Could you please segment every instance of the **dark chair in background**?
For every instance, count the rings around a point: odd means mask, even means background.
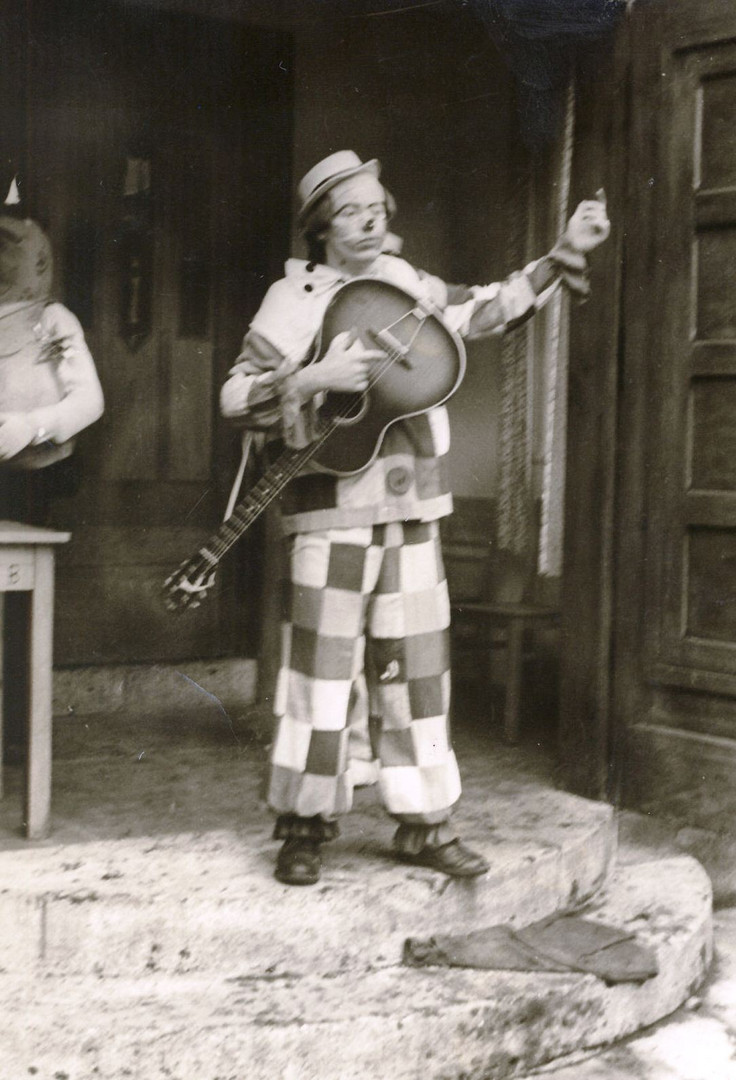
[[[535,561],[516,557],[504,551],[495,550],[488,544],[454,543],[450,540],[444,547],[454,626],[458,634],[467,641],[473,638],[475,651],[481,641],[486,652],[488,679],[492,679],[492,657],[497,650],[506,650],[506,666],[503,729],[505,739],[511,743],[517,742],[519,737],[523,669],[525,661],[534,656],[536,631],[554,627],[559,623],[559,607],[539,594],[543,591],[535,572]]]

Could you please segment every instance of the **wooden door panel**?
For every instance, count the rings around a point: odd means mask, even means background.
[[[653,339],[659,351],[653,371],[661,402],[660,423],[655,425],[650,493],[653,526],[650,532],[647,659],[650,678],[691,685],[697,670],[699,685],[707,685],[711,675],[722,692],[725,677],[736,688],[736,612],[733,606],[736,584],[736,264],[736,47],[732,43],[670,53],[663,75],[668,81],[669,122],[664,124],[665,191],[657,231],[660,253],[657,293],[664,298],[661,337]]]
[[[202,641],[218,642],[220,630],[219,611],[216,594],[185,618],[177,619],[161,604],[161,584],[172,568],[160,560],[150,565],[139,562],[126,566],[111,564],[93,568],[74,568],[59,576],[56,598],[57,612],[55,635],[66,664],[149,663],[153,654],[158,662],[168,662],[206,655],[202,647]],[[87,612],[80,611],[79,596],[84,596]]]
[[[736,641],[736,531],[729,529],[705,529],[697,527],[689,529],[687,540],[688,575],[687,620],[684,633],[689,637],[706,638],[728,643]]]
[[[62,664],[146,661],[227,655],[253,640],[258,582],[240,580],[237,555],[224,567],[206,606],[179,621],[165,611],[158,595],[162,581],[219,523],[235,463],[238,439],[217,420],[217,390],[235,356],[246,325],[288,249],[290,206],[290,82],[279,62],[290,54],[286,36],[220,21],[106,3],[100,20],[47,2],[32,6],[27,46],[28,173],[36,210],[48,221],[57,257],[57,296],[80,314],[105,392],[106,414],[80,441],[78,460],[84,483],[76,496],[57,507],[59,521],[75,534],[60,564],[55,660]],[[239,605],[245,600],[248,617],[239,619]]]
[[[709,222],[698,228],[695,240],[695,260],[696,302],[694,315],[696,340],[701,341],[732,339],[736,336],[736,224],[727,224],[728,219],[713,206]]]
[[[162,376],[167,405],[160,471],[170,480],[204,480],[211,474],[213,399],[213,257],[213,191],[214,151],[216,130],[208,111],[192,110],[180,125],[176,141],[165,146],[161,164],[165,187],[162,228],[166,241],[162,246],[161,257],[166,285],[165,295],[160,297],[162,328]]]
[[[692,436],[691,441],[690,489],[736,491],[736,378],[722,377],[693,377],[691,384]]]
[[[736,186],[736,159],[733,140],[736,127],[736,73],[729,72],[704,77],[700,84],[697,104],[701,127],[696,164],[696,182],[701,189],[717,189]]]
[[[157,458],[156,449],[158,444],[160,401],[158,371],[158,341],[151,340],[136,351],[135,356],[127,356],[123,344],[106,342],[104,348],[96,355],[104,355],[107,373],[104,384],[106,395],[106,415],[104,423],[105,452],[101,460],[101,474],[108,481],[155,480],[157,476]]]
[[[74,530],[71,541],[57,557],[57,593],[55,627],[56,642],[67,664],[140,662],[150,659],[149,654],[154,647],[158,661],[172,661],[197,655],[203,637],[218,640],[220,613],[216,595],[191,613],[192,618],[175,618],[165,609],[160,596],[162,582],[181,559],[182,551],[195,550],[210,534],[203,528],[184,525],[175,530],[165,525],[128,523],[122,528],[115,524],[80,526]]]
[[[173,480],[204,480],[210,475],[212,467],[210,457],[212,444],[213,384],[211,345],[192,340],[179,340],[166,350],[167,364],[167,399],[170,404],[167,421],[166,473]]]

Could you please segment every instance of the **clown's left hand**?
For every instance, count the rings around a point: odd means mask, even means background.
[[[36,431],[29,419],[22,413],[0,413],[0,461],[4,461],[14,457],[29,445],[33,441]]]
[[[576,251],[582,254],[587,254],[606,240],[610,233],[611,228],[607,213],[605,196],[594,200],[587,200],[580,203],[572,215],[561,239]]]

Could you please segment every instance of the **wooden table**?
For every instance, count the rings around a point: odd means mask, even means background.
[[[24,821],[26,834],[29,839],[43,838],[48,833],[50,808],[52,745],[52,670],[54,591],[54,545],[65,543],[70,539],[70,534],[26,525],[10,521],[0,521],[0,592],[30,592],[29,664],[29,683],[25,780]],[[2,699],[0,695],[0,762],[2,758]]]

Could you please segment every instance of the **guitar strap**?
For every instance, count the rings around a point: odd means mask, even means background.
[[[237,472],[233,482],[223,520],[227,520],[233,514],[240,492],[247,464],[255,438],[255,432],[249,430],[245,430],[242,435],[241,450],[241,456]]]
[[[251,452],[254,448],[258,452],[262,451],[265,443],[265,434],[246,429],[242,433],[240,462],[231,489],[223,519],[226,520],[231,517],[238,501],[246,468]],[[293,353],[284,357],[284,364],[291,364],[297,354]],[[311,344],[307,356],[311,355],[315,347],[316,338]]]

